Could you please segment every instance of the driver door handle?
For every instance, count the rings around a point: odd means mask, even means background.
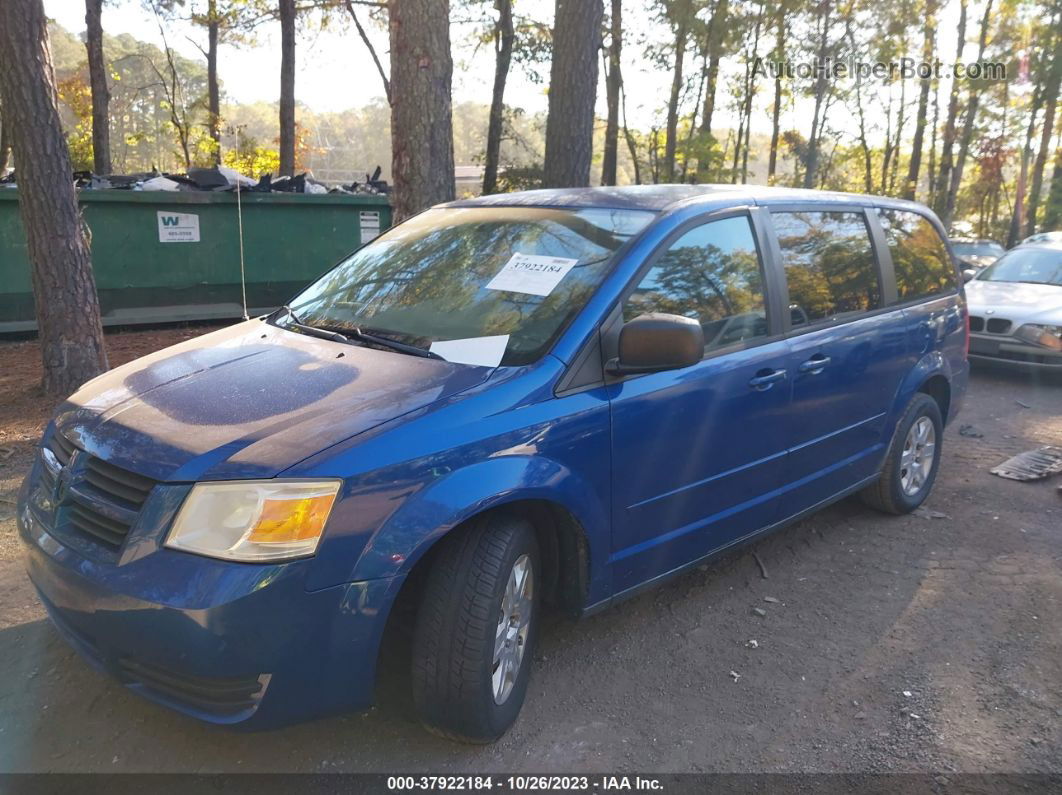
[[[775,371],[765,370],[761,371],[748,382],[750,388],[756,391],[765,391],[771,388],[775,382],[783,381],[786,377],[786,369],[773,370]]]

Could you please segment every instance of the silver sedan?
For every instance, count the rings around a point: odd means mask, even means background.
[[[1062,370],[1062,242],[1036,245],[1023,245],[1009,251],[994,264],[975,275],[966,285],[970,317],[970,358],[1009,363],[1028,368]]]

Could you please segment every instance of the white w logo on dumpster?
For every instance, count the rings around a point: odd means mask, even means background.
[[[195,214],[165,212],[161,211],[157,213],[159,243],[186,242],[200,242],[199,216]]]

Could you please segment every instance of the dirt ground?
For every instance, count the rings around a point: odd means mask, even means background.
[[[379,706],[369,712],[263,734],[244,734],[206,726],[148,703],[83,664],[50,627],[23,572],[15,539],[12,499],[50,409],[36,394],[36,346],[28,342],[0,345],[0,772],[146,771],[605,772],[1062,772],[1062,477],[1032,484],[1001,480],[987,470],[1010,455],[1040,444],[1062,444],[1062,381],[977,369],[962,416],[946,432],[943,469],[924,513],[901,518],[879,515],[848,500],[743,550],[583,622],[551,619],[544,629],[525,708],[516,726],[495,746],[464,747],[429,736],[415,722],[401,655],[385,656]],[[109,336],[112,364],[200,331],[188,328]]]

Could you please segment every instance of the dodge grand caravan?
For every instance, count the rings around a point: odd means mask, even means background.
[[[901,515],[925,501],[939,467],[943,426],[958,413],[967,382],[968,329],[963,289],[939,221],[920,204],[864,196],[735,186],[657,186],[525,192],[460,201],[426,211],[362,247],[277,311],[152,354],[91,380],[59,408],[19,496],[18,522],[31,578],[57,628],[89,661],[141,695],[207,721],[260,728],[370,704],[380,642],[396,601],[413,605],[412,678],[416,706],[426,726],[453,739],[490,742],[514,721],[524,700],[544,604],[584,616],[857,491],[874,508]]]

